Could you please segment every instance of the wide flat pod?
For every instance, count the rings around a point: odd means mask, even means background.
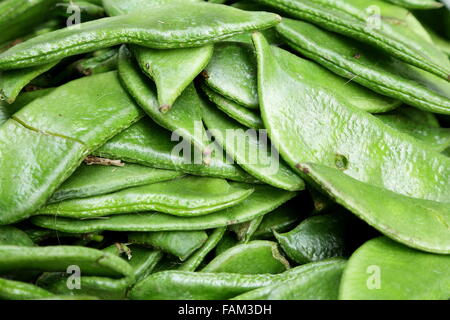
[[[310,266],[306,265],[290,269],[282,273],[276,274],[246,274],[224,273],[189,272],[185,271],[165,271],[154,273],[136,284],[130,291],[129,296],[130,299],[159,300],[172,299],[211,300],[220,300],[229,299],[246,292],[262,287],[293,280],[304,272],[310,269]],[[331,263],[323,261],[323,264]]]
[[[208,239],[207,233],[204,231],[163,231],[159,232],[140,232],[130,233],[128,236],[128,242],[158,249],[162,251],[173,255],[177,257],[182,261],[186,260],[189,256],[202,246]]]
[[[277,30],[290,46],[304,55],[314,60],[338,75],[342,76],[384,95],[400,100],[408,104],[427,111],[442,113],[450,113],[450,83],[428,72],[401,61],[377,49],[360,42],[326,31],[307,23],[288,19],[284,19],[281,25],[277,26]]]
[[[213,45],[208,45],[203,47],[166,50],[160,50],[136,46],[132,48],[138,63],[144,73],[154,80],[157,88],[158,102],[160,109],[167,109],[171,107],[177,98],[183,91],[203,69],[209,61],[213,52]],[[178,2],[188,1],[184,0],[160,0],[156,1],[138,0],[125,1],[111,0],[104,0],[103,4],[109,15],[113,16],[127,14],[144,10],[158,6],[172,4]],[[202,0],[190,0],[190,2],[199,2]]]
[[[426,251],[446,254],[450,253],[450,234],[448,228],[450,224],[450,203],[445,203],[408,197],[388,190],[355,180],[339,170],[316,164],[306,164],[298,166],[306,174],[325,192],[339,204],[345,207],[370,225],[389,237],[408,246]]]
[[[101,0],[102,4],[106,11],[109,16],[115,16],[128,14],[132,12],[141,12],[144,10],[148,10],[158,6],[165,6],[170,5],[176,3],[186,3],[201,2],[204,0],[129,0],[125,1],[121,0]]]
[[[83,273],[89,275],[106,276],[116,278],[132,276],[132,269],[128,263],[122,259],[111,254],[95,249],[77,246],[58,246],[36,247],[12,246],[0,246],[0,272],[5,273],[11,271],[25,270],[44,271],[57,271],[66,272],[68,267],[72,265],[78,265]]]
[[[279,22],[281,18],[275,14],[264,12],[247,12],[227,6],[204,3],[179,3],[165,6],[160,6],[144,11],[121,16],[100,19],[80,24],[75,28],[69,27],[38,36],[15,46],[0,55],[0,69],[11,69],[42,64],[62,58],[124,43],[131,43],[157,49],[173,49],[200,46],[218,41],[239,33],[272,27]]]
[[[347,262],[343,259],[335,258],[302,265],[303,271],[293,278],[285,281],[250,291],[233,298],[233,300],[337,300],[338,296],[341,277]]]
[[[421,26],[409,11],[400,7],[381,1],[373,0],[369,3],[365,0],[258,0],[256,1],[276,8],[293,16],[318,25],[329,30],[367,43],[379,48],[403,61],[435,74],[443,79],[450,80],[450,62],[444,54],[423,36]]]
[[[280,233],[274,232],[275,237],[283,250],[290,259],[300,264],[321,260],[334,257],[345,257],[349,251],[348,244],[348,238],[349,228],[346,217],[336,211],[332,213],[309,217],[302,221],[296,228],[285,233]]]
[[[58,61],[29,68],[0,72],[0,100],[4,100],[11,105],[15,100],[19,94],[22,89],[32,80],[40,75],[44,73],[56,65]]]
[[[47,298],[53,296],[53,293],[44,289],[29,283],[28,283],[0,278],[0,300],[17,300],[40,299]]]
[[[264,126],[261,119],[259,114],[259,110],[253,110],[242,106],[222,96],[203,84],[202,83],[201,87],[203,91],[212,103],[214,103],[219,109],[238,122],[247,127],[257,129],[262,129]]]
[[[415,138],[424,142],[431,148],[436,151],[440,152],[450,147],[450,128],[442,128],[438,126],[430,126],[430,124],[424,121],[429,115],[433,116],[431,113],[410,107],[402,107],[390,112],[376,115],[377,118],[387,125],[412,136]]]
[[[289,263],[279,251],[277,243],[270,241],[257,240],[243,244],[239,244],[229,249],[218,255],[205,266],[200,272],[216,272],[242,274],[274,274],[281,273],[290,268]]]
[[[88,165],[84,164],[79,167],[69,179],[68,179],[59,187],[48,201],[47,204],[69,199],[82,198],[105,194],[132,187],[165,181],[177,178],[183,175],[183,173],[169,170],[159,169],[133,164],[125,164],[121,167],[116,166]]]
[[[167,110],[161,110],[156,94],[157,90],[151,80],[145,77],[133,60],[130,53],[126,47],[122,46],[119,52],[119,58],[118,67],[120,77],[126,88],[148,115],[158,124],[167,129],[176,133],[197,147],[201,150],[206,150],[208,143],[205,130],[203,126],[201,115],[201,106],[203,103],[197,93],[193,84],[189,85],[187,89],[183,92],[173,107]]]
[[[277,209],[263,216],[262,220],[258,227],[252,235],[252,239],[268,239],[273,237],[273,232],[280,232],[278,233],[286,232],[292,229],[300,221],[304,218],[304,213],[299,210],[292,210],[285,207],[287,206],[282,206]]]
[[[251,220],[270,212],[276,209],[289,200],[296,196],[296,192],[288,192],[265,185],[254,185],[255,190],[250,196],[240,203],[232,207],[207,215],[195,217],[179,217],[158,213],[152,213],[120,215],[112,216],[107,219],[92,219],[80,220],[50,217],[51,216],[40,216],[32,218],[32,222],[41,227],[61,231],[80,233],[93,232],[97,230],[124,231],[164,231],[187,230],[202,230],[222,227]],[[285,210],[294,210],[286,204]]]
[[[271,47],[260,34],[254,34],[254,41],[257,48],[259,69],[259,92],[262,117],[272,142],[279,151],[285,161],[293,168],[298,164],[304,162],[318,163],[339,169],[355,179],[411,197],[444,202],[449,202],[450,186],[450,159],[432,150],[415,139],[384,124],[373,116],[355,107],[337,93],[322,87],[321,82],[303,71],[303,59],[276,47]]]
[[[265,216],[260,216],[254,219],[243,223],[232,225],[229,227],[230,231],[234,232],[239,243],[244,243],[244,244],[249,242],[253,235],[255,233],[264,217]]]
[[[0,188],[2,195],[0,202],[0,224],[9,224],[26,218],[44,204],[64,180],[70,176],[89,153],[107,140],[139,119],[143,114],[122,88],[115,71],[73,81],[56,89],[43,97],[33,101],[16,113],[0,127]]]
[[[25,0],[5,0],[0,2],[0,30],[2,30],[0,37],[0,44],[10,40],[14,40],[16,38],[28,33],[33,27],[42,22],[48,17],[48,13],[52,7],[56,4],[57,0],[37,0],[33,1]]]
[[[196,251],[185,261],[177,268],[178,270],[189,271],[195,271],[200,265],[208,254],[210,252],[216,247],[223,237],[226,231],[226,227],[220,227],[222,228],[217,228],[212,231],[209,235],[207,240],[201,248]]]
[[[385,1],[410,9],[423,10],[432,9],[436,9],[440,8],[445,4],[432,0],[385,0]]]
[[[121,257],[127,261],[133,269],[134,279],[139,280],[145,277],[151,273],[163,257],[163,252],[149,248],[142,247],[137,245],[129,245],[123,248],[123,244],[119,245],[115,244],[101,250],[115,255]],[[129,257],[127,254],[127,248],[130,252],[131,256]]]
[[[165,110],[170,109],[180,95],[194,79],[205,67],[211,59],[213,52],[213,44],[201,47],[195,48],[160,50],[134,46],[132,50],[136,57],[138,63],[144,73],[155,81],[160,109]]]
[[[32,101],[38,98],[42,97],[53,90],[53,88],[49,88],[47,89],[43,89],[27,92],[20,94],[17,98],[12,104],[8,104],[4,101],[0,101],[0,127],[7,120],[15,113],[21,109],[26,105]]]
[[[342,278],[339,298],[343,300],[448,300],[450,296],[450,256],[431,254],[408,248],[385,237],[381,237],[371,240],[362,245],[350,258]]]
[[[225,150],[242,168],[255,177],[260,180],[275,187],[292,191],[303,190],[305,186],[303,180],[286,165],[280,158],[277,150],[273,148],[268,140],[266,131],[262,129],[258,131],[246,128],[235,121],[220,111],[209,105],[202,105],[203,119],[211,134],[215,139]]]
[[[225,158],[218,154],[213,154],[208,165],[203,162],[204,157],[201,153],[197,155],[191,147],[189,143],[179,142],[180,138],[172,134],[155,123],[147,117],[141,120],[124,131],[114,137],[92,153],[96,155],[112,159],[118,159],[132,163],[137,163],[146,166],[157,168],[174,170],[201,176],[219,177],[237,181],[254,182],[255,179],[236,166],[228,162]]]
[[[161,260],[163,254],[159,251],[134,245],[126,246],[120,243],[117,243],[101,250],[103,252],[116,256],[128,262],[132,270],[132,276],[118,279],[99,276],[92,276],[81,274],[80,280],[80,288],[75,290],[68,287],[67,284],[71,275],[66,273],[47,272],[43,274],[37,279],[36,284],[41,287],[52,292],[55,295],[71,296],[75,299],[83,299],[84,296],[92,296],[102,299],[116,300],[125,298],[127,290],[139,279],[145,277],[152,272],[157,263]],[[126,253],[130,253],[129,257]]]
[[[224,42],[215,45],[212,58],[202,74],[205,79],[205,83],[211,88],[223,96],[239,104],[244,107],[258,109],[257,83],[256,79],[257,75],[257,71],[256,60],[254,50],[250,44],[235,42]]]
[[[221,210],[235,205],[247,198],[254,190],[251,186],[243,183],[229,182],[223,179],[217,178],[186,176],[177,179],[130,188],[107,194],[78,199],[72,199],[47,205],[38,210],[36,214],[58,215],[64,217],[80,218],[99,217],[117,214],[150,211],[157,211],[179,216],[193,216],[202,215]]]
[[[23,246],[33,246],[35,245],[32,240],[28,235],[27,233],[15,227],[11,226],[0,226],[0,246],[6,245]]]

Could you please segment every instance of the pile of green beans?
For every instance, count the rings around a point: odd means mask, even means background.
[[[34,0],[0,0],[0,299],[125,299],[144,300],[200,299],[271,300],[450,299],[450,30],[450,8],[436,0],[124,0]]]

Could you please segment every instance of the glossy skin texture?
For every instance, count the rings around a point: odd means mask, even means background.
[[[277,209],[263,216],[262,220],[258,227],[252,236],[252,238],[256,239],[260,239],[269,238],[273,235],[273,232],[285,232],[292,229],[295,225],[302,217],[300,213],[296,210],[289,210],[286,206],[282,206]]]
[[[414,139],[387,126],[374,117],[356,108],[342,97],[320,86],[319,79],[313,79],[295,71],[302,63],[302,59],[280,49],[270,46],[260,34],[254,34],[254,40],[257,50],[259,70],[259,94],[262,117],[272,142],[276,145],[284,160],[293,168],[298,164],[304,162],[317,163],[340,169],[357,180],[407,196],[435,201],[448,202],[450,191],[450,159],[431,150]],[[290,92],[298,92],[294,97]]]
[[[218,255],[203,268],[200,272],[216,272],[242,274],[274,274],[283,272],[287,269],[289,269],[289,263],[282,255],[279,251],[276,242],[256,240],[245,244],[240,244],[233,247]]]
[[[164,232],[132,233],[128,235],[128,242],[135,243],[145,246],[150,246],[178,257],[182,261],[186,260],[192,253],[198,249],[207,241],[208,237],[205,231],[166,231]]]
[[[402,107],[387,113],[376,115],[376,117],[388,125],[400,131],[408,134],[426,143],[428,146],[436,151],[440,152],[450,147],[450,128],[441,128],[438,123],[437,125],[431,124],[423,120],[430,117],[434,117],[434,115],[421,110],[409,107]]]
[[[205,85],[202,85],[201,87],[203,91],[207,96],[211,102],[215,104],[219,109],[238,122],[243,125],[249,128],[257,129],[261,129],[264,127],[258,111],[243,107],[234,102],[223,97],[214,91],[210,89]]]
[[[154,81],[157,87],[158,101],[160,108],[166,108],[172,106],[183,91],[205,67],[212,57],[214,46],[208,45],[203,47],[167,50],[158,50],[135,46],[133,48],[133,52],[142,71]]]
[[[369,224],[387,236],[408,246],[425,251],[446,254],[450,254],[450,234],[448,230],[450,223],[450,204],[408,197],[368,184],[358,181],[346,175],[339,170],[315,164],[310,164],[299,166],[308,176],[339,204],[345,207]]]
[[[170,132],[160,127],[148,118],[145,118],[140,121],[110,140],[92,154],[112,159],[118,159],[151,167],[174,170],[197,175],[224,178],[237,181],[251,182],[255,180],[241,169],[234,165],[227,163],[222,158],[213,156],[208,166],[202,162],[202,154],[198,155],[194,152],[191,153],[191,158],[187,162],[180,152],[173,152],[176,148],[179,140],[175,137],[171,138]]]
[[[303,180],[299,177],[279,158],[279,154],[270,144],[265,131],[261,131],[249,130],[210,105],[202,105],[203,119],[209,130],[215,139],[234,160],[245,170],[256,178],[275,187],[291,191],[303,190],[305,186]],[[230,131],[234,133],[230,137]]]
[[[200,2],[204,0],[150,0],[152,1],[144,0],[129,0],[125,1],[119,0],[101,0],[102,4],[109,16],[114,16],[127,14],[133,12],[138,12],[143,10],[152,9],[155,7],[160,6],[177,3],[196,2]]]
[[[51,63],[25,69],[15,70],[0,72],[0,100],[4,100],[9,104],[13,103],[19,94],[22,89],[33,79],[47,71],[57,64],[57,62],[53,62]]]
[[[17,228],[10,226],[0,226],[0,246],[8,245],[23,246],[34,246],[33,242],[27,234],[23,231]]]
[[[233,42],[226,42],[215,45],[214,49],[214,53],[210,62],[206,67],[203,75],[205,79],[205,83],[211,88],[223,96],[239,104],[244,107],[251,108],[258,108],[258,102],[256,78],[256,66],[253,48],[248,44]]]
[[[214,229],[208,237],[208,238],[204,245],[195,252],[182,264],[177,268],[178,270],[189,271],[196,271],[207,255],[210,252],[214,249],[224,236],[227,227],[222,227],[220,228]]]
[[[174,171],[151,168],[133,164],[126,164],[122,167],[95,165],[91,166],[87,165],[82,165],[61,185],[47,202],[47,204],[69,199],[82,198],[110,193],[131,187],[145,185],[169,180],[177,178],[184,174]]]
[[[55,4],[58,0],[39,0],[35,1],[23,0],[5,0],[0,3],[0,30],[2,30],[0,37],[0,43],[15,39],[29,32],[31,26],[36,25],[45,20],[49,11]]]
[[[447,57],[419,34],[414,31],[417,22],[409,11],[382,1],[371,0],[370,5],[377,6],[382,17],[389,17],[378,21],[376,27],[368,27],[368,22],[372,13],[366,8],[369,6],[366,0],[345,0],[341,1],[327,0],[257,0],[258,3],[266,4],[301,19],[318,25],[326,29],[370,44],[379,48],[403,61],[435,74],[443,79],[450,80],[450,62]]]
[[[68,277],[67,273],[45,273],[39,277],[37,284],[42,287],[50,291],[56,295],[62,295],[65,297],[73,297],[70,299],[79,299],[84,300],[84,296],[93,296],[97,298],[108,299],[125,299],[128,288],[136,281],[147,276],[152,272],[156,265],[162,258],[163,254],[159,251],[132,245],[128,247],[122,244],[117,243],[102,250],[102,252],[122,258],[128,262],[132,269],[132,274],[127,277],[119,279],[104,277],[82,275],[80,281],[81,288],[76,290],[69,289],[67,285]],[[125,255],[123,250],[129,250],[130,256]]]
[[[230,230],[236,233],[236,236],[240,243],[248,243],[258,228],[262,221],[264,217],[265,216],[260,216],[250,221],[239,224],[232,225],[230,226]]]
[[[34,217],[31,221],[36,225],[50,229],[69,232],[80,233],[93,232],[97,230],[124,231],[163,231],[186,230],[202,230],[226,226],[232,224],[248,221],[272,211],[284,203],[296,196],[296,192],[289,192],[262,185],[255,185],[255,191],[246,199],[237,205],[230,208],[207,215],[196,217],[178,217],[157,213],[135,214],[113,216],[108,219],[101,219],[79,220],[49,217],[40,216]]]
[[[289,258],[300,264],[317,261],[329,258],[345,256],[348,251],[345,234],[349,231],[346,227],[346,221],[343,216],[336,213],[329,214],[310,217],[304,220],[294,229],[286,233],[275,233],[276,238]]]
[[[183,91],[203,69],[209,61],[213,52],[213,45],[208,45],[203,47],[167,50],[158,50],[147,48],[140,46],[133,46],[132,49],[138,63],[144,73],[154,80],[157,88],[158,102],[160,108],[170,108]],[[172,4],[178,2],[183,2],[179,0],[163,0],[155,1],[133,0],[129,1],[105,0],[103,4],[108,12],[110,16],[127,14],[162,5]],[[200,0],[190,0],[190,2],[200,2]]]
[[[421,9],[425,10],[430,9],[437,9],[442,7],[443,5],[442,3],[432,0],[385,0],[387,1],[400,6],[411,9],[415,9],[419,10]]]
[[[157,90],[151,80],[144,76],[144,75],[133,61],[129,51],[123,45],[119,52],[119,59],[118,68],[121,79],[127,90],[135,99],[148,115],[156,122],[163,127],[171,131],[175,131],[188,142],[192,143],[201,150],[206,150],[208,142],[202,122],[201,113],[201,106],[203,103],[197,93],[193,84],[189,85],[177,100],[174,106],[164,112],[161,108],[156,95]]]
[[[61,271],[66,272],[67,267],[71,265],[78,265],[85,275],[89,275],[106,276],[118,278],[125,276],[130,276],[132,270],[129,264],[120,258],[110,254],[95,249],[75,246],[59,246],[37,247],[11,246],[0,246],[0,272],[3,273],[10,271],[24,270],[47,271]]]
[[[0,299],[5,300],[17,300],[38,299],[47,298],[53,296],[51,292],[31,284],[17,281],[0,278]]]
[[[369,241],[359,248],[351,257],[342,278],[339,298],[345,300],[363,300],[367,299],[376,300],[448,300],[450,296],[450,256],[426,253],[405,247],[384,237],[380,237]]]
[[[346,260],[340,259],[329,259],[324,261],[309,263],[296,268],[304,269],[295,278],[276,284],[264,287],[245,293],[234,298],[233,300],[336,300],[338,296],[340,281],[343,272],[346,265]]]
[[[139,12],[121,16],[100,19],[80,24],[79,28],[65,28],[39,36],[13,47],[0,55],[0,69],[10,69],[37,65],[56,60],[69,56],[112,46],[123,43],[131,43],[157,49],[170,49],[201,46],[239,33],[271,27],[280,21],[280,17],[272,13],[256,12],[248,12],[225,6],[202,3],[178,4],[152,8],[150,15]],[[186,15],[186,10],[191,13]]]
[[[126,94],[120,85],[116,73],[112,72],[73,81],[62,86],[40,99],[35,100],[17,113],[0,127],[0,164],[2,168],[0,175],[0,188],[2,192],[0,203],[0,225],[19,221],[26,218],[44,204],[61,183],[69,177],[88,154],[111,137],[129,126],[141,117],[142,113]],[[61,105],[61,99],[65,99],[65,103]]]
[[[187,176],[176,179],[129,188],[108,194],[79,199],[68,200],[53,204],[49,204],[38,210],[37,214],[58,215],[58,216],[76,218],[99,217],[117,214],[149,211],[153,210],[179,216],[194,216],[203,215],[230,207],[239,203],[252,194],[254,190],[250,185],[237,183],[228,183],[225,179]]]
[[[329,32],[304,22],[285,19],[281,25],[276,29],[291,47],[337,74],[369,88],[381,94],[386,95],[427,111],[446,114],[450,113],[450,83],[428,72],[412,66],[367,45]]]
[[[205,299],[220,300],[229,299],[249,291],[262,287],[293,280],[310,267],[300,266],[279,274],[259,274],[255,275],[245,274],[221,273],[204,273],[181,271],[168,271],[158,272],[153,274],[139,282],[132,288],[129,294],[129,299],[143,299],[147,300],[170,299],[175,299],[198,300]]]

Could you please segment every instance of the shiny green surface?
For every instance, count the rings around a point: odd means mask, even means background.
[[[47,71],[53,67],[58,63],[56,62],[49,63],[39,66],[23,69],[0,72],[0,100],[4,100],[9,104],[13,103],[19,94],[22,89],[33,79]]]
[[[38,287],[32,284],[11,280],[0,278],[0,299],[5,300],[17,300],[38,299],[47,298],[52,296],[52,293],[44,289]]]
[[[450,296],[450,255],[438,255],[422,252],[408,248],[384,237],[380,237],[369,241],[359,248],[350,258],[342,278],[339,298],[345,300],[363,300],[367,299],[374,300],[448,300]]]
[[[68,267],[72,265],[77,265],[83,272],[83,274],[91,275],[104,276],[119,278],[124,276],[128,276],[132,273],[132,269],[128,263],[113,255],[96,249],[74,246],[59,246],[37,247],[11,246],[0,246],[0,273],[4,273],[10,271],[24,270],[43,271],[61,271],[65,272]]]
[[[173,106],[168,110],[161,109],[156,94],[157,90],[151,80],[144,76],[144,75],[133,61],[129,51],[125,47],[121,47],[119,54],[119,74],[127,90],[151,118],[161,126],[171,131],[175,131],[177,134],[196,146],[201,150],[205,150],[208,143],[202,122],[201,113],[201,106],[203,103],[197,93],[195,88],[192,84],[186,89]]]
[[[261,129],[264,127],[258,111],[243,107],[232,101],[222,96],[214,91],[210,89],[205,85],[202,85],[202,91],[206,94],[210,101],[216,105],[219,109],[238,122],[243,125],[247,127],[257,129]]]
[[[45,20],[50,9],[54,6],[57,1],[55,0],[37,0],[33,1],[25,0],[5,0],[0,3],[0,30],[2,30],[0,37],[0,43],[3,43],[9,40],[13,40],[16,38],[28,33],[31,28]]]
[[[203,74],[206,84],[221,95],[239,104],[244,107],[251,108],[258,108],[258,102],[256,76],[256,63],[253,49],[250,44],[235,42],[226,42],[215,45],[213,55]]]
[[[211,44],[203,47],[167,50],[159,50],[135,46],[133,48],[133,52],[142,71],[154,81],[157,89],[158,101],[159,107],[163,109],[171,107],[180,95],[203,69],[208,63],[212,56],[214,47]]]
[[[234,300],[336,300],[338,296],[340,281],[343,271],[346,265],[346,261],[342,259],[330,259],[311,263],[298,267],[304,269],[297,276],[293,278],[278,284],[271,285],[245,293],[234,298]]]
[[[125,93],[119,83],[116,73],[112,72],[72,81],[56,89],[42,98],[35,100],[22,109],[0,127],[0,165],[2,169],[0,173],[0,187],[2,194],[0,201],[0,224],[7,224],[25,219],[43,205],[64,180],[69,177],[88,154],[112,136],[131,125],[142,116],[141,112]],[[65,99],[66,103],[61,106],[60,99]]]
[[[31,221],[38,226],[50,229],[69,232],[80,233],[92,232],[99,230],[122,231],[163,231],[186,230],[201,230],[226,226],[232,224],[248,221],[272,211],[295,196],[296,192],[289,192],[277,189],[268,186],[258,185],[254,187],[255,191],[246,199],[237,205],[227,209],[207,215],[195,217],[179,217],[156,213],[133,214],[112,216],[107,219],[101,219],[79,220],[40,216],[34,217]]]
[[[12,226],[0,226],[0,245],[2,246],[6,245],[23,246],[34,246],[34,244],[32,240],[25,232],[19,229]]]
[[[203,119],[209,131],[215,138],[215,139],[234,160],[245,170],[259,180],[276,187],[291,191],[304,190],[304,181],[295,173],[281,160],[277,151],[268,140],[266,130],[257,130],[248,129],[238,123],[210,105],[202,105]]]
[[[129,188],[108,194],[79,199],[72,199],[47,205],[37,211],[36,214],[57,215],[63,217],[80,218],[99,217],[117,214],[149,211],[153,210],[179,216],[196,216],[210,213],[236,205],[251,195],[254,190],[250,185],[230,182],[217,178],[187,176],[176,179]]]
[[[202,246],[206,242],[208,237],[205,231],[165,231],[165,232],[129,233],[128,238],[129,242],[152,247],[176,256],[182,261],[186,260],[191,254]]]
[[[100,19],[80,24],[77,28],[66,28],[41,35],[13,47],[0,55],[0,69],[9,69],[37,65],[60,59],[64,57],[87,52],[124,43],[132,43],[158,49],[193,47],[215,42],[238,33],[271,27],[280,21],[280,17],[272,13],[256,12],[247,12],[226,6],[203,3],[192,4],[179,3],[171,5],[151,8],[151,14],[143,14],[139,12],[121,16]]]
[[[153,274],[139,282],[133,287],[129,294],[129,299],[142,299],[147,300],[170,299],[182,300],[207,299],[218,300],[229,299],[246,292],[262,287],[293,280],[311,267],[306,265],[290,269],[285,272],[277,274],[259,274],[255,275],[226,273],[205,273],[181,271],[164,271]]]
[[[450,62],[446,56],[423,37],[416,29],[423,29],[411,13],[407,10],[383,1],[373,0],[369,3],[365,0],[344,0],[340,1],[330,0],[257,0],[258,3],[262,3],[278,9],[294,17],[311,22],[333,32],[340,33],[348,37],[362,41],[377,47],[391,55],[403,61],[435,74],[443,79],[450,80]],[[376,13],[380,15],[385,19],[377,19]]]
[[[51,203],[76,198],[82,198],[110,193],[127,188],[165,181],[177,178],[184,174],[174,171],[151,168],[133,164],[126,164],[122,167],[95,165],[91,166],[84,164],[79,167],[70,178],[65,181],[50,198],[47,203]]]
[[[185,261],[177,268],[178,270],[189,271],[195,271],[200,265],[208,254],[216,247],[223,237],[225,233],[226,229],[225,227],[221,227],[213,230],[201,248],[200,248],[195,252]]]
[[[406,245],[425,251],[446,254],[450,253],[450,235],[449,231],[450,219],[450,203],[446,203],[414,198],[409,197],[353,179],[339,170],[316,164],[301,165],[302,170],[331,197],[339,204],[345,207],[370,225],[389,237]]]
[[[317,261],[334,257],[344,257],[348,251],[346,240],[346,233],[350,231],[346,225],[346,221],[344,217],[336,212],[328,214],[310,217],[304,220],[294,229],[286,233],[275,233],[276,238],[283,250],[289,258],[300,264]]]
[[[296,72],[303,63],[302,59],[275,47],[271,47],[260,34],[254,34],[253,38],[257,49],[258,61],[258,71],[261,114],[271,140],[277,147],[283,159],[293,168],[298,164],[304,162],[313,162],[339,169],[354,179],[410,197],[443,202],[449,202],[450,186],[450,159],[431,150],[412,137],[392,129],[371,115],[359,110],[347,101],[344,96],[340,96],[322,87],[319,80],[304,76]]]
[[[93,152],[96,155],[113,159],[120,159],[129,162],[157,168],[174,170],[201,176],[209,176],[229,179],[237,181],[251,182],[255,180],[241,169],[233,165],[226,162],[224,158],[219,155],[215,156],[213,155],[208,165],[203,162],[202,154],[198,154],[182,141],[180,145],[180,139],[156,124],[148,118],[144,118],[110,140],[97,150]],[[189,151],[184,154],[184,150]]]
[[[389,55],[355,40],[349,39],[321,29],[308,23],[288,19],[284,19],[282,24],[276,28],[291,47],[337,74],[369,88],[381,94],[386,95],[427,111],[449,114],[450,110],[450,83],[430,73],[403,62]]]
[[[283,272],[290,267],[288,261],[283,257],[278,248],[278,246],[275,242],[259,240],[257,240],[244,244],[239,244],[218,255],[203,268],[200,272],[210,272],[244,274],[274,274]]]
[[[386,1],[406,8],[413,9],[425,9],[423,10],[430,9],[437,9],[442,7],[443,5],[442,3],[432,0],[386,0]]]

